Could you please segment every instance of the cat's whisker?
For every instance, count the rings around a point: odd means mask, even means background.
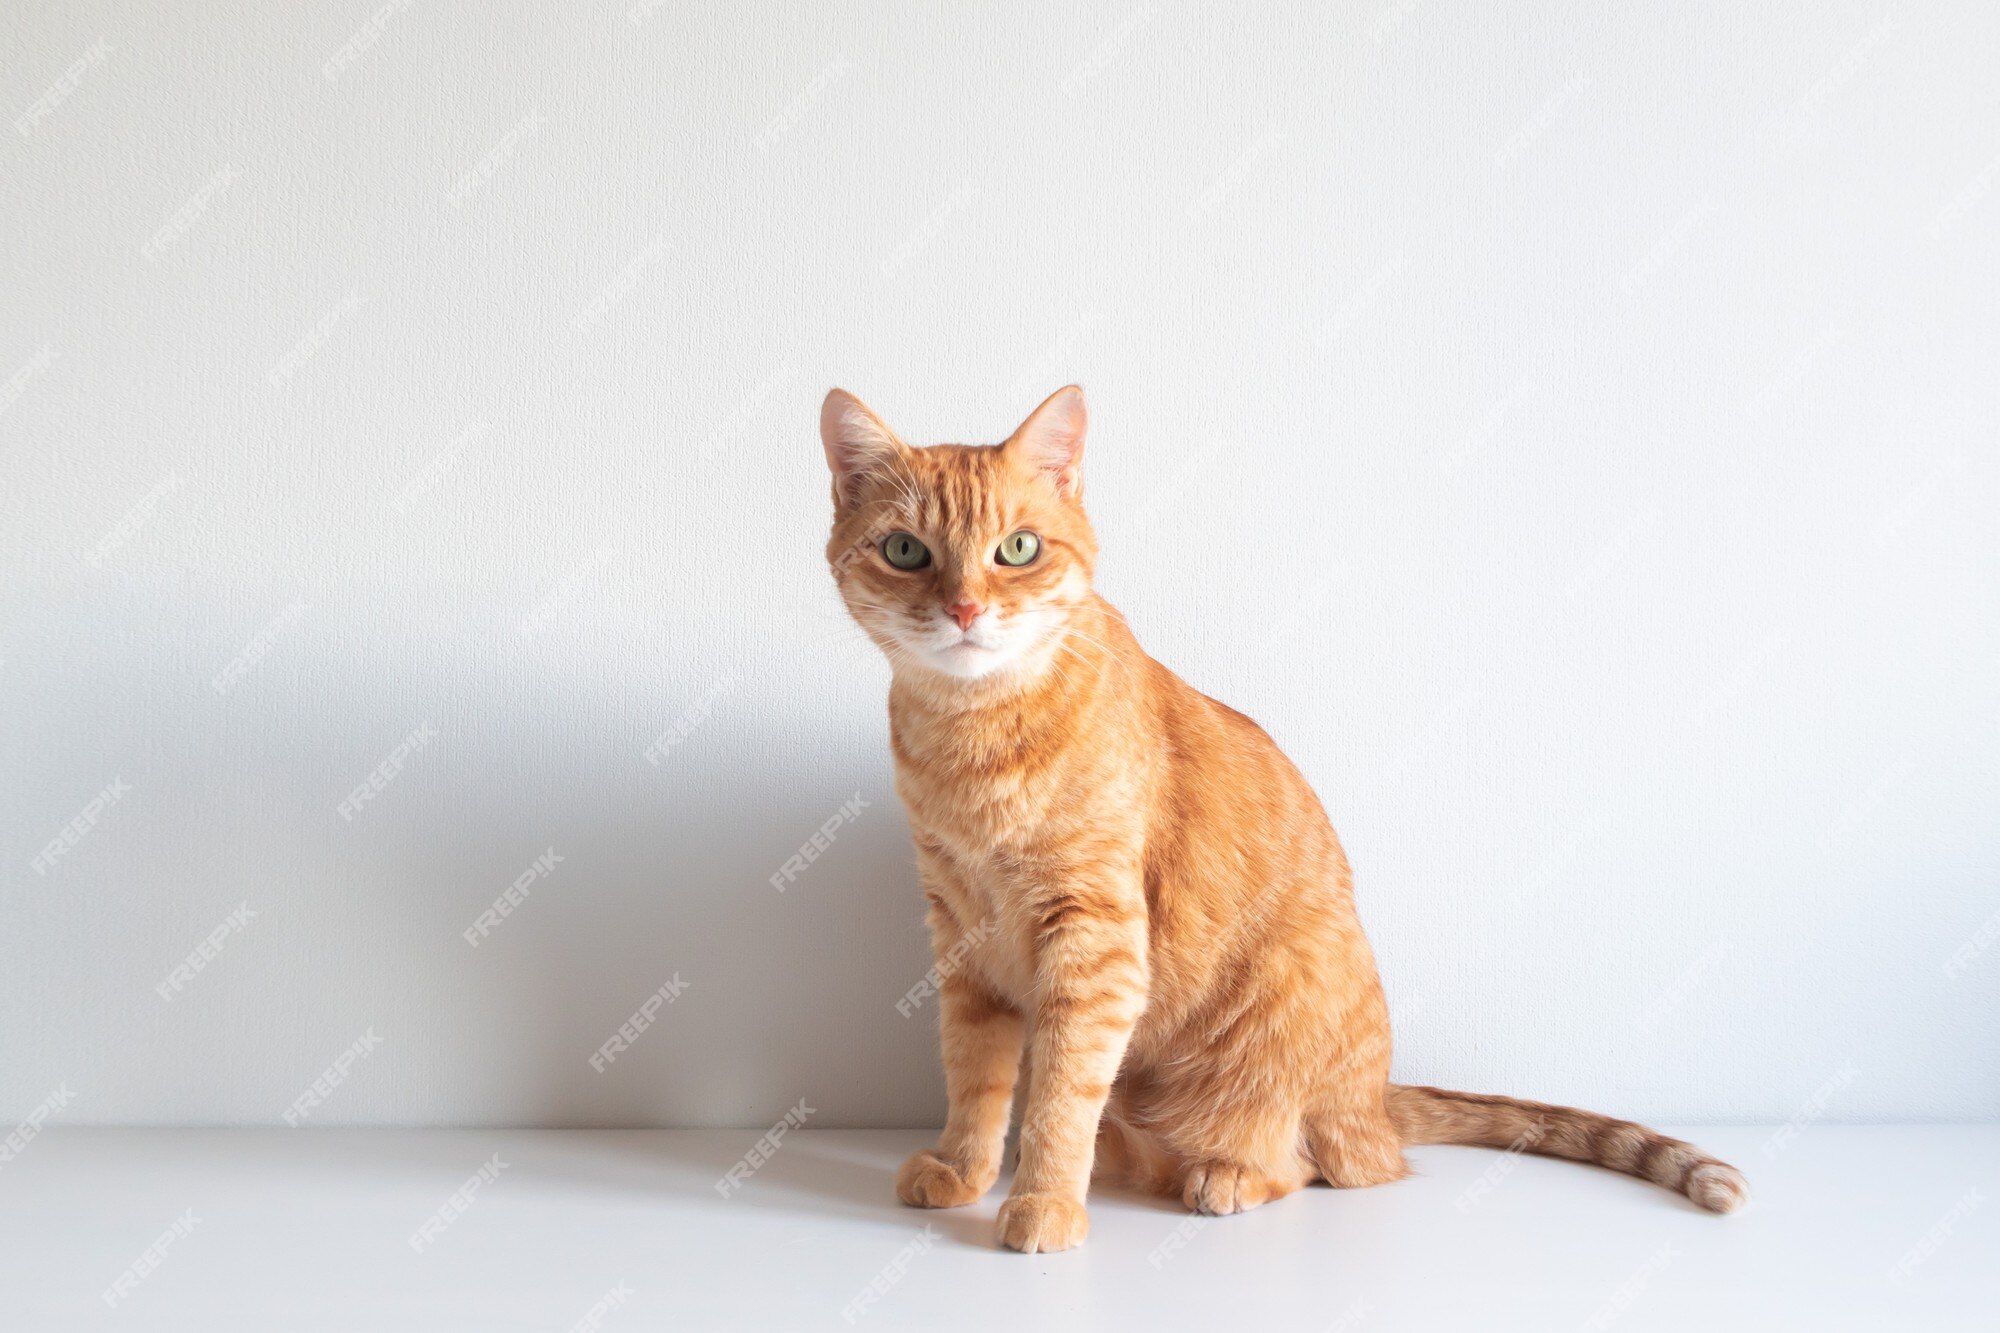
[[[1054,673],[1064,684],[1066,688],[1074,689],[1074,684],[1064,668],[1051,658],[1046,664],[1048,670]]]
[[[1070,638],[1079,639],[1089,644],[1108,656],[1112,655],[1112,650],[1093,637],[1071,627],[1066,627],[1065,634],[1065,643]]]
[[[1057,644],[1058,653],[1066,653],[1087,665],[1094,665],[1095,661],[1081,652],[1074,644],[1064,640]]]

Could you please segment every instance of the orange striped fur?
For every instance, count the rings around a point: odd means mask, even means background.
[[[827,553],[848,610],[893,664],[890,707],[897,785],[912,825],[935,953],[943,961],[939,1014],[950,1112],[939,1144],[904,1163],[896,1190],[911,1206],[948,1207],[976,1201],[997,1181],[1014,1102],[1021,1102],[1018,1169],[998,1222],[1001,1243],[1026,1252],[1066,1249],[1084,1240],[1088,1181],[1108,1173],[1178,1197],[1194,1211],[1226,1215],[1278,1198],[1316,1180],[1361,1187],[1402,1177],[1404,1144],[1445,1142],[1514,1147],[1596,1163],[1661,1183],[1718,1212],[1747,1197],[1736,1170],[1644,1127],[1565,1107],[1391,1085],[1389,1018],[1371,952],[1354,913],[1348,861],[1309,784],[1254,721],[1195,691],[1141,649],[1121,615],[1091,589],[1098,544],[1082,507],[1083,396],[1073,385],[1054,394],[1001,446],[911,448],[844,390],[828,394],[821,420],[837,511]],[[929,562],[912,570],[891,565],[885,542],[896,533],[916,539]],[[1039,537],[1039,555],[1019,567],[1000,562],[1001,542],[1020,531]]]

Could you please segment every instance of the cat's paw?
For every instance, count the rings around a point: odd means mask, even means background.
[[[896,1183],[897,1196],[905,1205],[924,1208],[948,1208],[972,1203],[982,1197],[991,1182],[979,1183],[966,1179],[961,1173],[930,1150],[914,1153],[899,1170]]]
[[[1214,1216],[1226,1215],[1244,1211],[1282,1196],[1289,1191],[1268,1175],[1228,1162],[1199,1163],[1191,1168],[1185,1182],[1183,1196],[1184,1204],[1195,1213]]]
[[[1044,1253],[1070,1249],[1082,1243],[1088,1232],[1088,1216],[1081,1202],[1056,1194],[1025,1194],[1011,1197],[1002,1205],[998,1215],[998,1238],[1004,1247],[1026,1253]]]

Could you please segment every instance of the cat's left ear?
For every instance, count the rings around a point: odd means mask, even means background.
[[[1002,447],[1020,466],[1047,476],[1066,497],[1077,498],[1082,490],[1081,464],[1087,421],[1084,393],[1079,386],[1072,384],[1056,391],[1029,416]]]
[[[830,389],[823,403],[820,425],[823,445],[833,481],[836,503],[843,506],[854,501],[867,478],[893,466],[907,451],[907,447],[861,400],[841,388]]]

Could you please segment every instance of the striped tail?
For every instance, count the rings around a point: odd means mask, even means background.
[[[1426,1087],[1390,1084],[1386,1101],[1389,1115],[1406,1145],[1449,1144],[1486,1146],[1586,1162],[1645,1179],[1682,1194],[1701,1207],[1717,1213],[1731,1213],[1748,1201],[1747,1182],[1738,1170],[1695,1147],[1638,1124],[1582,1110],[1505,1097],[1477,1095]]]

